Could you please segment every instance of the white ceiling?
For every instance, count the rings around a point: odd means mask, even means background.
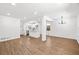
[[[73,3],[68,4],[64,3],[66,4],[61,3],[63,4],[58,3],[60,4],[58,4],[54,3],[56,4],[52,3],[54,4],[42,3],[17,3],[13,5],[10,4],[12,3],[0,3],[0,15],[6,15],[18,18],[22,19],[25,18],[25,19],[28,18],[38,17],[42,17],[42,16],[47,14],[51,15],[52,14],[56,14],[63,11],[66,11],[72,14],[78,14],[79,12],[79,4],[77,3],[75,3],[71,4]]]

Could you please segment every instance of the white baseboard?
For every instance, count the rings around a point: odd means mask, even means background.
[[[76,41],[76,38],[74,37],[68,37],[64,36],[54,35],[49,35],[52,36],[63,38],[71,39],[75,39]]]
[[[21,37],[19,36],[15,37],[12,37],[8,39],[0,40],[0,42],[2,42],[10,40],[13,40]]]

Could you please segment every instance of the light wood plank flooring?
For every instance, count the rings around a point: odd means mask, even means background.
[[[0,55],[79,55],[79,45],[76,40],[62,38],[52,37],[47,37],[47,41],[43,42],[42,43],[41,38],[36,39],[34,38],[30,38],[29,40],[29,38],[25,36],[20,36],[22,37],[17,39],[4,42],[0,42]]]

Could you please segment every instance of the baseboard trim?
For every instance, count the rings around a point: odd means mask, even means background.
[[[69,38],[64,37],[54,36],[49,36],[51,37],[55,37],[63,39],[70,39],[75,40],[77,39]]]
[[[6,42],[4,41],[14,40],[20,38],[20,36],[16,37],[13,37],[8,39],[0,40],[0,42]]]

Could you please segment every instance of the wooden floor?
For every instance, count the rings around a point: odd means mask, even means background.
[[[40,38],[38,39],[33,38],[29,38],[25,36],[21,36],[21,38],[19,39],[12,40],[4,42],[0,42],[0,55],[79,55],[79,46],[76,40],[67,39],[54,37],[47,37],[47,41],[46,42],[42,42]]]

